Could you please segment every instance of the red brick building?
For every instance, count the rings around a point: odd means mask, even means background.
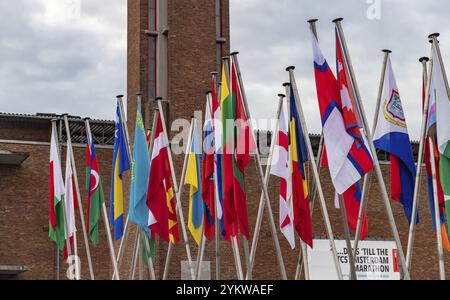
[[[205,92],[211,89],[211,72],[217,71],[221,57],[229,52],[229,0],[129,0],[128,5],[128,120],[134,121],[136,113],[136,92],[143,92],[146,127],[150,127],[154,99],[159,96],[166,100],[165,109],[169,121],[181,118],[188,119],[196,111],[203,111],[205,104]],[[22,115],[0,114],[0,275],[19,279],[64,279],[67,266],[56,252],[55,245],[48,238],[48,168],[51,119],[60,116],[50,115]],[[422,178],[419,209],[421,221],[416,230],[412,275],[413,279],[438,279],[438,272],[436,244],[430,218],[425,180]],[[92,124],[107,203],[111,169],[114,122],[94,120]],[[280,279],[276,257],[267,217],[263,221],[254,270],[254,279]],[[370,182],[368,214],[370,238],[392,238],[376,181],[373,175]],[[70,117],[70,124],[80,185],[84,185],[85,137],[83,121],[77,117]],[[104,230],[101,225],[100,230],[101,243],[98,248],[91,247],[96,279],[111,279],[112,271]],[[250,231],[253,232],[261,192],[256,175],[254,161],[248,167],[247,185]],[[322,170],[321,178],[334,233],[338,238],[343,236],[340,214],[333,206],[334,192],[327,170]],[[236,279],[236,273],[231,247],[225,242],[221,242],[221,279]],[[293,279],[297,263],[298,249],[292,252],[279,231],[280,241],[288,278]],[[187,260],[185,249],[182,243],[174,248],[170,269],[170,279],[180,279],[182,271],[181,261]],[[393,202],[394,212],[404,249],[406,249],[408,226],[400,205]],[[135,229],[131,225],[120,278],[128,279]],[[167,246],[157,240],[155,265],[157,278],[162,278]],[[322,237],[326,235],[320,210],[316,204],[313,219],[314,236]],[[278,220],[278,195],[277,180],[272,177],[269,190],[275,220]],[[210,263],[210,278],[215,279],[214,243],[207,243],[204,260]],[[82,278],[89,278],[84,249],[80,236],[79,244],[82,266]],[[61,161],[65,162],[65,144],[66,138],[64,126],[60,125]],[[182,155],[174,156],[178,180],[181,174]],[[388,188],[389,169],[385,158],[382,166]],[[187,219],[187,188],[182,197],[184,215]],[[190,237],[190,245],[194,261],[197,254],[197,248]],[[312,137],[313,145],[317,149],[318,137]],[[134,126],[130,124],[129,129],[132,137]]]

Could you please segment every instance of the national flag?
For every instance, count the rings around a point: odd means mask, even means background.
[[[414,188],[415,184],[416,170],[405,117],[399,92],[393,72],[390,57],[387,60],[384,82],[383,94],[381,100],[377,123],[373,138],[375,147],[390,154],[390,176],[391,198],[395,201],[399,202],[403,205],[405,216],[411,224],[412,216]],[[418,217],[416,221],[418,224]]]
[[[50,150],[49,177],[49,238],[54,241],[61,252],[64,248],[65,244],[65,233],[64,198],[64,184],[62,174],[60,159],[58,152],[58,147],[56,139],[56,126],[52,125],[52,130]]]
[[[248,117],[244,105],[242,93],[242,88],[239,81],[235,64],[231,62],[231,87],[232,93],[231,93],[233,105],[235,108],[235,134],[233,170],[234,172],[234,186],[233,184],[236,216],[239,231],[249,240],[249,230],[246,193],[245,186],[245,171],[251,158],[251,153],[256,151],[256,144],[251,133]]]
[[[86,176],[87,200],[86,225],[88,234],[90,239],[95,246],[97,246],[99,242],[98,234],[101,212],[104,202],[104,195],[96,151],[94,138],[93,140],[88,137],[87,143],[86,162]]]
[[[222,173],[223,209],[223,213],[225,233],[225,238],[229,240],[238,234],[236,210],[234,198],[234,171],[235,163],[234,150],[235,110],[235,106],[232,98],[230,94],[229,83],[226,70],[229,66],[225,61],[222,66],[222,76],[220,108],[221,112],[222,136]]]
[[[364,175],[373,168],[373,161],[360,130],[360,124],[354,97],[352,99],[353,90],[349,83],[347,73],[342,55],[339,38],[337,47],[338,73],[340,77],[339,84],[323,55],[316,37],[312,34],[316,86],[324,137],[324,156],[323,163],[329,167],[332,183],[337,193],[343,195],[349,226],[355,232],[361,199],[360,188],[359,184]],[[362,238],[367,230],[366,212],[364,210],[361,234]]]
[[[66,158],[65,184],[65,193],[64,202],[66,225],[67,226],[66,233],[66,239],[70,239],[69,240],[71,251],[73,250],[73,243],[74,235],[76,234],[75,211],[78,207],[77,202],[77,197],[76,190],[72,168],[72,161],[69,147],[67,147]],[[64,252],[64,257],[67,258],[68,257],[67,244],[66,242]]]
[[[203,158],[202,181],[202,195],[204,206],[203,228],[205,237],[209,240],[213,240],[215,235],[215,184],[214,180],[215,170],[215,160],[214,141],[213,122],[211,114],[211,100],[208,96],[205,113],[204,136],[204,151]]]
[[[450,220],[450,123],[448,119],[450,115],[450,100],[448,92],[448,83],[446,80],[445,69],[443,69],[443,62],[441,62],[437,50],[437,45],[432,45],[432,62],[433,66],[430,90],[430,104],[435,103],[436,137],[437,146],[440,155],[439,166],[439,170],[440,180],[444,195],[444,200],[446,216],[446,220]],[[450,232],[450,225],[447,221],[447,232]]]
[[[186,171],[185,185],[190,185],[188,217],[188,228],[198,246],[200,244],[203,228],[204,204],[202,198],[201,173],[200,164],[200,158],[201,152],[199,144],[198,135],[199,133],[197,128],[196,120],[193,121],[193,127],[191,145],[188,156],[188,163]]]
[[[292,210],[290,206],[292,195],[292,187],[291,166],[289,152],[289,139],[288,132],[289,134],[288,123],[285,112],[286,108],[285,102],[283,100],[283,105],[280,113],[279,122],[279,127],[276,138],[271,167],[271,174],[279,177],[279,194],[280,192],[279,201],[279,215],[280,229],[293,250],[295,247],[295,239],[293,222],[292,217]]]
[[[129,216],[130,220],[141,228],[148,236],[150,233],[148,226],[148,208],[146,203],[150,169],[150,160],[148,147],[146,137],[146,132],[142,116],[141,105],[141,101],[138,99],[135,130],[134,145],[131,172],[130,202],[129,207]]]
[[[171,172],[169,162],[169,155],[168,148],[160,114],[159,112],[157,119],[152,151],[150,172],[146,203],[149,210],[149,214],[148,225],[154,240],[157,233],[164,241],[176,244],[179,240],[179,234],[175,196],[171,181]]]
[[[126,171],[130,170],[130,159],[127,150],[127,143],[124,132],[124,126],[120,111],[120,106],[118,102],[116,111],[115,134],[115,138],[113,158],[113,162],[110,191],[110,221],[114,228],[114,234],[115,240],[121,239],[123,235],[124,223],[124,210],[123,187],[123,176]]]
[[[215,76],[213,76],[212,83],[212,112],[213,114],[212,123],[214,134],[214,175],[215,197],[216,201],[215,202],[217,213],[216,219],[220,220],[221,230],[222,234],[225,235],[225,227],[223,215],[223,187],[222,164],[222,156],[223,152],[222,141],[223,137],[222,120],[222,116],[219,99],[218,99]]]
[[[304,165],[309,161],[309,157],[305,142],[305,138],[303,134],[300,117],[298,113],[297,102],[293,88],[293,84],[291,81],[290,100],[290,115],[289,113],[290,122],[289,126],[290,142],[292,189],[294,227],[302,240],[304,242],[312,248],[313,246],[312,225],[310,207],[310,202],[309,189],[306,175]]]
[[[439,152],[436,143],[433,143],[433,153],[430,152],[430,143],[429,139],[425,136],[424,145],[424,157],[426,174],[426,178],[429,200],[430,215],[432,221],[433,231],[437,233],[436,227],[435,210],[434,194],[433,190],[431,156],[432,155],[434,156],[436,175],[437,192],[439,207],[441,230],[443,241],[444,248],[450,251],[450,243],[448,240],[448,236],[446,226],[446,220],[444,204],[444,195],[442,187],[440,180],[439,171]],[[422,104],[424,109],[426,91],[425,84],[426,86],[425,78],[423,78],[422,89]],[[436,116],[432,117],[431,126],[435,125],[435,117]],[[435,114],[435,102],[434,105],[434,109],[432,113]],[[427,115],[427,126],[429,119]]]

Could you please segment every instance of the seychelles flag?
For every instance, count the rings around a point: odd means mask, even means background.
[[[400,202],[403,206],[405,215],[409,222],[411,222],[413,203],[413,198],[416,170],[409,137],[405,118],[399,93],[392,68],[390,59],[388,58],[387,62],[383,93],[381,100],[380,110],[378,114],[377,126],[374,135],[374,143],[376,148],[390,153],[391,197],[394,201]]]

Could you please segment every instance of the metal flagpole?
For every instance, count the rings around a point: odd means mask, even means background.
[[[442,236],[440,215],[438,193],[437,178],[435,162],[434,151],[434,141],[430,136],[429,139],[430,159],[432,174],[433,195],[434,201],[434,208],[436,228],[437,238],[437,245],[439,264],[439,272],[441,281],[446,279],[444,258]]]
[[[337,251],[334,238],[330,221],[323,192],[317,167],[313,152],[312,147],[307,128],[302,107],[300,101],[297,85],[295,79],[294,71],[295,67],[291,66],[286,69],[289,73],[290,78],[296,101],[297,106],[297,110],[300,116],[302,129],[309,155],[313,159],[310,159],[311,166],[318,191],[325,225],[329,239],[331,248],[333,253],[333,257],[337,274],[339,279],[342,279],[342,273],[340,264],[338,258]]]
[[[190,126],[188,138],[186,150],[183,166],[182,173],[180,180],[180,194],[181,194],[184,183],[186,176],[188,161],[189,152],[191,147],[191,139],[192,141],[194,119],[192,116]],[[172,256],[173,244],[169,243],[168,249],[166,257],[165,270],[164,268],[163,280],[166,280],[168,275],[170,264],[171,254]],[[195,270],[192,278],[194,281],[195,277]],[[191,266],[188,267],[191,269]]]
[[[184,216],[181,204],[181,189],[179,189],[176,179],[175,171],[172,156],[170,144],[163,107],[162,106],[162,98],[159,97],[155,99],[157,103],[159,110],[166,143],[169,148],[168,150],[169,162],[170,167],[173,186],[175,193],[177,205],[176,204],[181,224],[182,232],[184,240],[191,276],[194,281],[195,278],[195,274],[193,266],[190,248],[186,229],[185,224]],[[173,246],[172,243],[169,243],[169,250]],[[183,165],[184,173],[186,173],[186,169]],[[165,274],[166,277],[168,274]]]
[[[232,247],[235,261],[238,279],[239,280],[244,280],[244,276],[242,266],[239,250],[238,241],[236,236],[232,236],[234,237],[231,237],[232,243]]]
[[[67,251],[68,259],[69,259],[72,253],[71,252],[70,238],[68,232],[68,219],[66,214],[66,210],[64,201],[61,202],[61,203],[63,207],[64,216],[65,220],[64,219],[65,231],[65,242]],[[52,132],[56,134],[56,123],[59,119],[53,119],[52,121],[51,119],[52,125]],[[58,138],[54,139],[58,141],[59,154],[58,152],[60,162],[60,166],[62,165],[61,162],[61,149],[60,144],[61,146],[60,139]],[[78,280],[78,277],[75,278]],[[58,253],[59,255],[59,250]]]
[[[271,229],[277,255],[278,262],[282,279],[287,280],[286,272],[282,256],[281,248],[279,242],[277,231],[271,206],[269,194],[266,186],[264,180],[264,174],[261,162],[259,151],[257,150],[255,154],[257,167],[259,172],[258,176],[259,178],[261,187],[264,193],[269,219],[270,227]],[[249,120],[252,120],[245,91],[241,74],[238,59],[237,60],[238,51],[230,54],[231,57],[236,68],[238,79],[241,89],[244,107]],[[249,122],[251,136],[256,142],[253,129],[252,122]],[[248,278],[252,278],[251,274],[248,274]]]
[[[112,262],[116,280],[120,280],[117,263],[111,231],[108,215],[105,202],[103,202],[102,209],[103,219],[107,238]],[[90,118],[85,118],[85,124],[88,144],[94,143],[90,126]]]
[[[354,256],[355,268],[357,263],[358,248],[360,240],[361,228],[362,221],[363,217],[363,214],[368,202],[367,198],[369,186],[370,173],[364,177],[364,180],[362,194],[360,206],[355,234],[354,249]],[[372,132],[375,132],[377,126],[379,115],[379,110],[380,110],[383,93],[384,83],[386,73],[387,63],[389,58],[392,51],[385,49],[381,51],[384,53],[384,58],[382,68],[381,76],[378,93],[376,107],[375,115],[373,123]]]
[[[150,244],[149,246],[149,241],[144,231],[142,231],[142,235],[144,236],[145,245],[146,249],[146,253],[150,253],[150,257],[146,260],[148,261],[148,266],[150,274],[150,278],[153,280],[156,280],[156,276],[153,263],[153,259],[151,255]],[[153,144],[155,136],[156,125],[158,113],[159,108],[155,108],[157,109],[154,109],[153,119],[152,128],[150,134],[150,141],[149,154],[151,157],[153,150]]]
[[[265,186],[268,186],[270,179],[270,174],[273,157],[275,146],[277,139],[277,133],[279,126],[279,120],[281,112],[283,105],[283,100],[286,96],[282,94],[278,94],[278,108],[277,110],[275,128],[272,137],[270,149],[268,158],[264,180]],[[256,222],[252,243],[250,255],[250,273],[253,269],[254,263],[256,255],[256,250],[258,243],[259,239],[259,235],[262,223],[263,214],[264,214],[265,203],[264,192],[261,193],[261,194],[258,212]],[[245,279],[249,279],[248,277]]]
[[[249,242],[246,238],[241,235],[241,242],[243,247],[244,253],[244,257],[246,264],[246,271],[247,273],[245,278],[244,279],[244,275],[242,275],[242,281],[246,278],[248,278],[248,280],[252,280],[251,265],[250,261],[249,248]],[[231,79],[231,77],[232,67],[234,62],[230,60],[228,78],[229,78],[230,92],[233,90],[233,83]],[[239,245],[238,241],[240,234],[239,236],[239,232],[236,237],[236,242],[235,249],[237,249],[237,258],[241,259],[240,255],[239,254]],[[238,265],[241,269],[243,274],[243,270],[241,266],[240,260]],[[229,59],[227,56],[225,59]],[[242,83],[237,83],[240,84]],[[225,126],[227,125],[222,125]],[[250,127],[251,129],[251,124]]]
[[[302,268],[304,269],[305,279],[306,280],[310,280],[309,269],[307,258],[307,246],[300,237],[300,248],[299,259],[301,259],[302,263]],[[290,99],[291,95],[291,85],[290,83],[288,84],[284,84],[285,89],[286,91],[287,101],[288,112],[290,111],[291,107]],[[292,196],[289,200],[289,206],[293,208],[293,198]],[[297,270],[296,269],[295,280],[301,273],[301,269]],[[290,214],[291,220],[294,220],[294,216],[292,211]],[[307,181],[309,185],[310,176],[309,175]],[[289,159],[291,159],[291,153],[289,153]],[[309,172],[310,175],[313,172]],[[299,262],[301,260],[298,260],[298,264]],[[310,210],[311,215],[312,217],[312,214]],[[308,138],[309,140],[309,136],[308,134]]]
[[[429,98],[429,87],[428,78],[432,78],[428,76],[427,63],[430,59],[427,57],[422,57],[419,61],[421,62],[423,69],[423,81],[426,85],[425,89],[426,93],[425,98],[423,111],[421,129],[420,140],[417,165],[417,170],[413,200],[413,206],[411,222],[409,230],[408,239],[408,243],[406,257],[406,264],[409,270],[411,271],[414,240],[414,236],[415,226],[419,201],[419,194],[421,178],[422,171],[422,167],[424,156],[424,152],[426,129],[427,118],[428,114]]]
[[[201,266],[203,259],[206,240],[204,233],[202,233],[201,238],[200,247],[198,253],[197,262],[195,272],[196,270],[195,278],[196,280],[200,280],[201,274]]]
[[[136,236],[135,238],[134,249],[131,264],[129,279],[130,280],[134,280],[136,267],[136,262],[138,258],[139,250],[139,230],[136,230]]]
[[[307,259],[307,248],[304,242],[303,242],[300,237],[300,244],[299,257],[297,261],[297,265],[296,272],[294,277],[294,281],[295,280],[299,279],[301,274],[301,270],[304,269],[305,275],[305,280],[309,280],[310,278],[309,273],[309,269]],[[286,95],[289,100],[290,98],[290,88],[291,84],[289,83],[284,83],[283,85],[285,88]],[[292,207],[292,198],[291,196],[290,203],[290,207]],[[290,104],[288,100],[288,112],[290,109]],[[293,215],[291,215],[291,219],[294,220]],[[312,209],[311,212],[311,217],[312,215]]]
[[[120,242],[119,248],[117,256],[117,262],[118,268],[120,268],[122,261],[123,256],[126,245],[126,239],[129,227],[129,215],[127,214],[126,222],[125,223],[124,228],[124,232],[122,238]],[[123,111],[124,106],[123,105],[123,95],[118,95],[116,98],[119,104],[119,109],[122,121],[122,126],[126,122],[125,115]],[[127,126],[123,126],[124,132],[127,144],[127,152],[130,159],[131,159],[131,148],[130,143],[128,137],[128,130]],[[115,271],[113,274],[113,278],[116,276]],[[140,96],[139,92],[137,95]]]
[[[344,195],[338,195],[341,212],[341,217],[342,225],[344,230],[344,234],[346,242],[347,251],[348,251],[347,255],[349,260],[350,272],[350,280],[357,280],[356,269],[355,261],[354,258],[355,258],[353,254],[350,235],[350,230],[348,225],[348,221],[346,212],[345,203],[343,196]]]
[[[220,234],[221,234],[220,230],[221,222],[218,216],[218,212],[219,194],[218,187],[215,183],[214,189],[215,187],[215,206],[214,204],[215,212],[215,270],[216,274],[215,279],[220,281]],[[220,91],[218,82],[217,78],[218,76],[218,72],[211,72],[213,82],[216,86],[216,93],[218,97]],[[215,123],[221,120],[215,120],[213,111],[212,107],[212,103],[210,103],[211,107],[210,108],[212,114],[213,122]],[[214,179],[216,181],[217,171],[215,166]],[[216,130],[216,125],[214,125],[214,130]],[[216,164],[216,159],[215,162]]]
[[[436,230],[438,235],[438,246],[440,251],[439,255],[440,271],[440,276],[442,280],[445,280],[445,267],[443,255],[443,249],[441,231],[439,226],[438,228],[438,222],[440,226],[439,203],[437,193],[437,185],[436,172],[433,152],[434,148],[433,141],[430,137],[430,153],[431,153],[430,157],[432,166],[433,180],[433,185],[435,205]],[[450,90],[447,76],[443,61],[438,39],[440,33],[435,33],[428,36],[432,41],[432,46],[434,46],[438,56],[439,64],[441,68],[446,89],[448,97],[450,97]],[[435,62],[432,61],[433,66]]]
[[[73,150],[72,146],[70,129],[68,119],[68,114],[63,115],[66,129],[67,141],[67,147],[69,147],[69,151],[71,156],[72,171],[73,173],[77,198],[78,203],[81,222],[86,250],[91,281],[95,279],[93,269],[91,256],[89,244],[87,234],[82,204],[81,196],[78,183],[78,179]]]
[[[370,149],[373,156],[376,174],[382,195],[391,229],[393,235],[398,249],[400,261],[404,274],[404,278],[409,281],[410,277],[409,271],[407,268],[404,254],[397,228],[395,222],[392,210],[381,169],[373,142],[371,133],[365,113],[363,108],[360,94],[353,69],[343,31],[341,22],[344,18],[339,18],[332,21],[336,24],[337,30],[342,42],[344,55],[350,74],[350,78],[356,95],[356,99],[360,112]]]

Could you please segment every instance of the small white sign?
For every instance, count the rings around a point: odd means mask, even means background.
[[[400,280],[400,268],[399,263],[398,250],[394,241],[361,241],[358,245],[358,251],[356,267],[357,280]],[[313,241],[314,249],[308,248],[308,267],[311,280],[337,280],[338,278],[336,271],[330,243],[328,239],[317,239]],[[348,259],[346,240],[335,240],[338,254],[338,259],[340,263],[343,274],[343,279],[347,280],[350,279],[350,265]]]

